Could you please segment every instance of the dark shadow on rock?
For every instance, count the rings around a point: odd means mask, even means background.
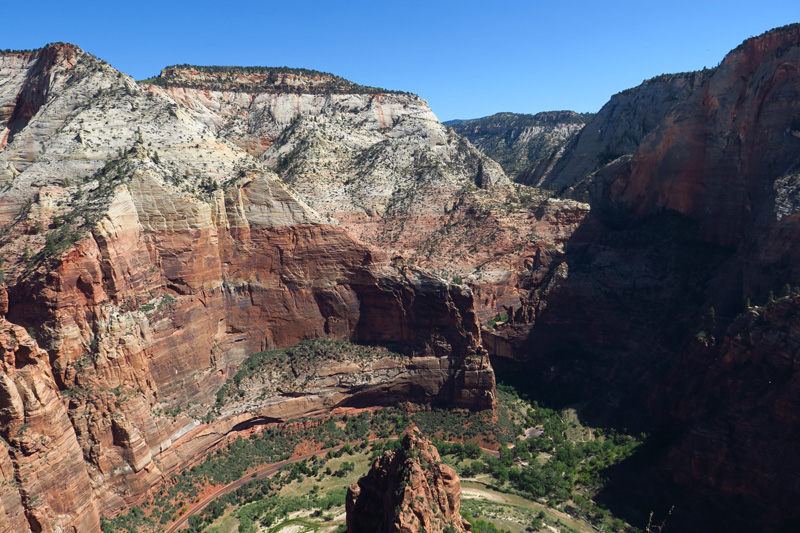
[[[527,362],[519,366],[507,360],[494,359],[498,381],[512,384],[543,406],[557,409],[576,405],[582,422],[593,427],[612,428],[630,434],[647,433],[651,437],[634,456],[604,472],[609,481],[596,500],[635,526],[644,528],[652,510],[656,525],[675,507],[667,522],[669,528],[684,531],[743,530],[761,525],[757,505],[711,491],[707,487],[676,485],[671,453],[696,419],[714,414],[704,390],[704,377],[719,352],[718,346],[702,344],[699,335],[721,338],[733,318],[741,312],[741,274],[736,274],[735,250],[698,240],[694,221],[675,212],[664,212],[629,226],[623,219],[611,222],[591,214],[568,242],[563,266],[556,265],[529,305],[538,305],[535,321],[519,350]],[[687,402],[696,401],[696,412],[686,415]]]

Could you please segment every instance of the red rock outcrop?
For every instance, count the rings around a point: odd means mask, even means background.
[[[469,142],[438,122],[425,101],[418,96],[358,86],[334,76],[308,71],[284,72],[280,69],[182,66],[165,69],[160,76],[146,82],[148,92],[167,97],[218,134],[263,159],[301,199],[317,211],[336,220],[353,237],[389,253],[396,264],[426,268],[447,280],[469,283],[477,291],[477,315],[482,324],[506,307],[519,307],[530,286],[526,278],[544,276],[549,258],[560,254],[563,244],[588,210],[588,205],[553,200],[529,187],[508,185],[500,167],[475,149]],[[293,81],[291,88],[280,88],[283,74]]]
[[[347,533],[441,533],[447,531],[467,532],[471,530],[469,523],[460,516],[461,487],[458,477],[452,468],[442,463],[438,451],[413,428],[407,432],[400,449],[394,452],[385,452],[383,456],[376,460],[368,474],[349,487],[346,500],[347,524]]]
[[[47,353],[40,349],[24,328],[10,323],[0,316],[0,353],[2,357],[0,372],[0,469],[0,511],[3,515],[0,525],[0,531],[12,533],[29,530],[46,532],[67,530],[88,531],[97,530],[99,515],[93,495],[92,484],[86,469],[80,446],[50,367]]]
[[[306,223],[289,226],[269,226],[238,218],[236,210],[215,214],[215,218],[229,220],[230,229],[211,226],[149,232],[151,212],[164,217],[169,209],[155,201],[154,212],[138,211],[135,198],[144,186],[133,179],[130,193],[123,190],[109,209],[114,214],[48,272],[19,282],[11,289],[10,315],[24,323],[33,323],[51,349],[50,361],[57,381],[69,394],[69,413],[88,462],[104,480],[97,491],[105,511],[134,500],[165,472],[152,461],[196,423],[189,415],[167,418],[152,413],[197,403],[205,406],[244,355],[266,349],[291,345],[308,338],[348,338],[369,342],[395,342],[405,344],[421,372],[404,387],[389,382],[399,400],[442,401],[465,407],[491,408],[494,381],[482,348],[469,290],[409,271],[403,278],[375,261],[367,248],[354,242],[340,228]],[[270,212],[265,200],[277,200],[259,187],[270,188],[262,178],[227,193],[248,200],[235,206],[263,215]],[[289,419],[336,406],[301,403],[296,406],[282,405],[268,414],[274,419]],[[370,393],[383,404],[389,397],[379,388]],[[180,450],[177,455],[190,459],[196,450],[190,447]],[[217,440],[224,436],[225,424],[215,426]],[[181,460],[161,460],[168,465],[181,466]],[[193,443],[206,448],[214,444],[193,439]],[[368,400],[362,390],[359,402]]]
[[[142,91],[127,77],[74,47],[59,47],[52,68],[41,70],[32,62],[19,86],[39,86],[42,80],[67,80],[40,94],[45,101],[0,151],[0,178],[9,184],[0,195],[0,247],[8,293],[3,330],[9,329],[24,349],[7,346],[1,431],[8,444],[0,456],[0,472],[20,485],[3,485],[2,504],[14,531],[73,525],[80,531],[98,531],[98,516],[134,503],[164,476],[184,466],[239,427],[267,416],[274,421],[309,415],[354,401],[363,403],[390,398],[441,402],[472,408],[492,408],[495,379],[482,346],[471,291],[411,268],[395,268],[382,254],[357,241],[304,205],[253,157],[223,141],[170,100]],[[248,354],[316,338],[395,343],[403,348],[410,361],[393,379],[376,380],[374,388],[343,387],[338,394],[317,400],[288,395],[265,412],[239,412],[209,424],[201,423],[218,389]],[[26,327],[36,334],[36,342],[23,335]],[[71,480],[73,491],[63,491],[63,481]]]
[[[617,121],[619,128],[584,129],[572,148],[588,142],[593,157],[547,162],[568,188],[592,174],[582,189],[593,196],[593,210],[573,202],[525,198],[520,190],[489,191],[505,179],[464,141],[442,128],[419,97],[341,90],[331,100],[317,91],[334,78],[255,80],[273,86],[295,86],[289,95],[272,88],[257,96],[237,70],[217,88],[211,78],[184,82],[195,87],[139,87],[129,78],[73,47],[61,45],[33,53],[1,56],[10,75],[0,94],[0,225],[0,255],[9,293],[0,330],[4,360],[0,386],[1,501],[8,529],[98,528],[98,515],[135,502],[160,478],[191,461],[239,426],[317,413],[333,406],[401,396],[479,408],[492,406],[494,382],[477,326],[489,310],[508,309],[518,352],[534,361],[538,383],[583,399],[602,398],[602,409],[679,429],[661,467],[679,487],[734,498],[761,509],[762,526],[774,526],[797,514],[790,505],[799,497],[796,462],[775,459],[795,452],[794,298],[758,316],[758,321],[710,332],[720,343],[698,341],[696,328],[715,307],[722,321],[736,315],[747,296],[766,299],[767,291],[800,284],[798,170],[800,155],[800,29],[795,24],[747,41],[712,72],[658,79],[618,98],[598,120]],[[199,422],[215,392],[248,353],[318,337],[401,343],[412,362],[386,369],[399,375],[364,391],[342,385],[324,399],[288,396],[278,407],[238,412],[207,425]],[[458,518],[441,470],[414,480],[445,517]],[[475,278],[480,302],[448,271],[452,284],[407,265],[449,266],[456,262]],[[282,184],[271,168],[319,209],[340,219],[338,226],[310,209]],[[455,255],[464,240],[488,235],[482,249]],[[403,527],[433,519],[410,508]],[[512,350],[499,330],[491,333],[496,350]],[[645,120],[622,124],[631,113]],[[381,252],[394,249],[393,264]],[[73,479],[71,491],[58,484]]]

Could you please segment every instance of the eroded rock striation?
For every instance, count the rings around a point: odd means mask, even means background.
[[[2,356],[0,378],[0,438],[0,508],[3,518],[0,522],[0,531],[12,533],[31,529],[37,531],[57,531],[71,527],[88,531],[96,528],[99,520],[99,510],[92,495],[92,487],[78,440],[50,366],[47,353],[40,348],[23,327],[7,322],[0,307],[0,352]],[[5,290],[0,287],[0,294],[5,296]]]
[[[768,226],[791,224],[789,210],[777,218],[775,203],[779,180],[796,173],[800,140],[800,124],[798,120],[798,97],[800,93],[800,52],[797,41],[798,29],[790,28],[748,40],[728,55],[708,79],[670,112],[653,134],[647,137],[626,167],[615,173],[606,193],[607,201],[621,211],[641,218],[663,210],[675,210],[697,221],[702,239],[726,246],[737,246],[749,229],[757,227],[760,234],[769,234]]]
[[[0,212],[0,348],[4,354],[0,385],[0,497],[6,530],[98,529],[100,515],[137,502],[152,486],[243,427],[325,412],[333,407],[410,400],[488,409],[494,403],[494,377],[481,336],[494,353],[530,363],[526,381],[565,400],[587,402],[604,422],[657,431],[662,445],[643,485],[627,484],[633,502],[652,486],[668,483],[682,499],[671,519],[686,531],[716,526],[778,529],[796,520],[797,474],[794,457],[797,290],[800,135],[800,29],[796,24],[747,41],[712,71],[656,78],[617,96],[563,148],[541,162],[534,181],[592,202],[592,206],[509,183],[498,166],[437,120],[419,97],[356,85],[328,74],[292,69],[172,67],[142,86],[71,44],[0,56]],[[248,355],[314,338],[400,346],[393,356],[379,351],[357,361],[322,355],[311,371],[294,360],[290,377],[277,368],[241,381],[238,398],[209,411]],[[402,528],[462,527],[445,470],[427,473],[395,455],[382,463],[385,471],[408,463],[434,512],[399,503]],[[500,311],[509,316],[506,325],[481,330],[478,325]],[[370,512],[392,528],[395,505]],[[417,455],[436,456],[412,436],[407,447]]]
[[[0,96],[5,142],[0,151],[0,254],[7,293],[2,330],[10,332],[2,378],[4,451],[0,461],[3,477],[18,482],[2,486],[2,505],[14,532],[71,526],[81,531],[99,530],[99,515],[133,504],[164,476],[186,465],[238,427],[314,414],[351,401],[363,402],[394,397],[481,409],[494,405],[494,377],[480,338],[471,290],[413,268],[391,265],[384,254],[352,238],[343,228],[308,207],[259,159],[245,151],[153,87],[147,90],[105,63],[71,45],[54,45],[30,53],[1,55],[11,80]],[[378,379],[365,370],[362,380],[337,379],[348,369],[330,370],[305,397],[292,390],[278,391],[269,403],[201,422],[219,389],[247,355],[318,337],[400,345],[404,357]]]
[[[460,516],[460,480],[452,468],[442,463],[437,450],[431,443],[422,437],[416,428],[411,428],[403,439],[400,449],[394,452],[388,451],[374,463],[368,474],[349,487],[346,500],[347,524],[347,533],[378,533],[401,532],[405,533],[454,531],[463,532],[471,530],[469,523]]]
[[[499,166],[437,120],[425,101],[415,95],[359,86],[331,76],[305,71],[294,74],[263,69],[238,68],[226,71],[237,83],[218,83],[212,67],[184,67],[167,68],[147,86],[149,91],[172,99],[222,137],[246,148],[261,159],[315,210],[340,222],[350,233],[366,242],[375,243],[398,250],[414,248],[439,227],[438,217],[466,191],[507,185],[508,180]],[[291,83],[291,90],[279,89]],[[291,79],[282,85],[281,79]]]
[[[144,85],[149,92],[169,98],[220,136],[244,148],[280,176],[303,201],[362,241],[382,248],[397,264],[423,267],[450,281],[469,282],[480,294],[476,310],[483,323],[505,306],[520,307],[519,278],[528,276],[532,267],[539,276],[583,216],[588,212],[588,205],[565,202],[563,213],[557,213],[562,204],[539,191],[510,183],[499,166],[451,129],[441,125],[423,100],[415,95],[359,86],[327,74],[295,69],[170,66]],[[536,124],[551,132],[551,118],[560,124],[558,114],[535,119]],[[519,141],[546,134],[536,126],[519,134]],[[569,112],[565,122],[578,120]]]

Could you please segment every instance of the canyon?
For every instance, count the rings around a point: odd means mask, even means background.
[[[572,402],[587,401],[586,417],[611,421],[623,427],[654,431],[652,458],[640,481],[625,480],[622,501],[657,492],[656,500],[675,503],[672,523],[687,530],[715,528],[777,530],[790,527],[797,515],[790,501],[796,500],[794,460],[791,398],[796,394],[789,315],[796,304],[797,277],[795,196],[792,192],[799,158],[800,28],[794,24],[745,41],[712,70],[691,74],[661,77],[616,96],[576,136],[541,182],[563,187],[565,195],[590,201],[591,211],[565,245],[564,261],[541,284],[531,283],[532,293],[504,333],[492,331],[492,337],[513,343],[505,351],[525,357],[533,387]],[[635,109],[655,94],[675,95],[625,126],[613,118],[623,110]],[[664,493],[653,488],[662,482],[674,490]],[[634,128],[629,136],[619,135],[624,127]],[[626,148],[623,138],[639,140]]]
[[[4,496],[7,530],[99,529],[98,516],[135,502],[168,473],[177,471],[239,427],[312,415],[345,403],[352,397],[382,402],[393,397],[480,409],[493,406],[494,377],[481,341],[470,290],[411,267],[393,265],[382,253],[363,244],[297,199],[260,160],[222,139],[170,99],[149,92],[99,60],[70,45],[54,45],[33,54],[5,56],[10,63],[27,62],[27,73],[4,91],[4,122],[6,143],[0,155],[5,190],[0,205],[7,319],[3,386]],[[343,382],[333,395],[282,393],[268,405],[201,424],[193,408],[213,404],[212,397],[247,355],[316,338],[399,343],[407,358],[394,364],[384,380]],[[84,485],[71,485],[65,497],[62,483],[74,477]]]
[[[33,52],[0,53],[0,349],[4,360],[0,378],[0,531],[99,531],[99,519],[142,500],[152,488],[242,430],[326,413],[337,407],[390,405],[402,400],[483,411],[495,406],[495,365],[507,367],[544,401],[581,406],[581,416],[599,424],[649,432],[653,444],[637,478],[611,479],[603,499],[631,523],[645,523],[647,512],[675,506],[671,524],[686,531],[712,528],[780,530],[797,520],[797,384],[798,182],[800,154],[800,27],[794,24],[747,40],[712,70],[657,77],[616,95],[593,117],[567,113],[556,130],[519,132],[512,120],[507,138],[541,141],[536,156],[520,156],[511,181],[499,165],[438,119],[419,96],[358,85],[333,75],[301,69],[175,66],[148,80],[136,81],[73,45],[54,44]],[[253,354],[319,339],[377,346],[360,360],[328,357],[313,369],[292,365],[240,380],[240,396],[212,410],[221,390]],[[447,522],[459,517],[450,473],[442,469],[435,485],[418,480],[423,497],[449,501]],[[411,435],[405,444],[435,458],[435,451]],[[386,457],[382,470],[395,470],[400,456]]]

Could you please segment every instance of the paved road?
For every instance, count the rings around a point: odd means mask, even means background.
[[[331,450],[336,450],[342,446],[338,446],[315,452],[306,454],[263,467],[255,472],[255,475],[251,473],[233,482],[218,489],[213,493],[207,496],[191,506],[187,510],[181,517],[166,530],[166,533],[173,533],[176,531],[188,521],[189,517],[199,512],[215,499],[242,486],[251,481],[257,479],[261,479],[275,475],[285,465],[303,461],[315,456],[319,456],[327,454]]]
[[[187,510],[181,517],[166,530],[166,533],[173,533],[179,530],[188,520],[190,516],[198,513],[215,499],[242,486],[251,481],[257,479],[261,479],[275,475],[283,466],[309,459],[314,456],[320,456],[325,455],[332,450],[338,450],[341,446],[326,449],[296,457],[265,466],[255,472],[255,475],[251,473],[233,482],[218,489],[191,506]],[[482,451],[495,457],[499,457],[499,452],[481,448]],[[371,442],[382,439],[370,439]]]

